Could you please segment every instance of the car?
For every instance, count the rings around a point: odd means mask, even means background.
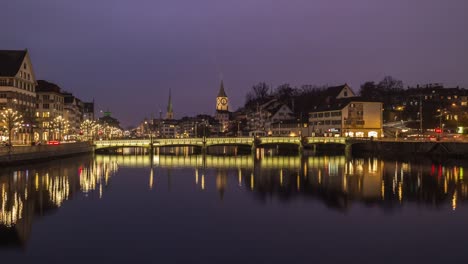
[[[60,143],[61,142],[54,140],[50,140],[52,141],[48,141],[47,144],[48,145],[59,145]]]

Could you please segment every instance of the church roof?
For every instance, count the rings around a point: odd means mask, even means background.
[[[226,93],[225,92],[224,87],[223,80],[221,80],[220,89],[217,97],[227,97]]]
[[[27,54],[27,50],[0,50],[0,76],[11,77],[15,76],[19,70],[26,55]]]
[[[173,111],[172,101],[171,96],[171,89],[169,92],[169,96],[167,110],[168,113],[172,113]]]

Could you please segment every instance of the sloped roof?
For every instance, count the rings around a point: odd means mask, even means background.
[[[342,85],[329,87],[324,91],[325,95],[331,97],[336,98],[339,94],[345,87],[350,87],[346,84],[348,83],[346,83]]]
[[[27,53],[27,50],[0,50],[0,76],[8,77],[12,77],[16,75],[20,68],[25,57]]]
[[[221,80],[220,89],[217,97],[227,97],[226,93],[225,92],[224,87],[223,80]]]
[[[61,93],[61,88],[57,85],[53,83],[43,80],[39,80],[37,81],[36,92],[52,92]]]
[[[361,97],[352,97],[348,98],[338,99],[333,102],[334,103],[329,104],[325,104],[318,106],[310,112],[318,112],[327,111],[340,110],[347,106],[349,103],[354,102],[380,102],[375,100],[365,99]]]

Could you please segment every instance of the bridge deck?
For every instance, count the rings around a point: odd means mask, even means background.
[[[173,146],[191,146],[206,147],[220,145],[247,145],[251,146],[269,144],[293,144],[301,146],[304,144],[350,144],[363,141],[364,139],[358,140],[341,137],[275,137],[213,137],[211,138],[182,138],[178,139],[174,138],[162,139],[157,138],[152,140],[148,139],[131,139],[109,140],[100,140],[94,142],[97,149],[117,147],[151,147],[152,143],[154,147]]]

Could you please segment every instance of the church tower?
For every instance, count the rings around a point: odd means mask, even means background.
[[[216,108],[215,119],[219,122],[220,126],[219,131],[222,133],[228,132],[228,128],[230,117],[230,115],[228,107],[228,98],[224,89],[224,85],[222,80],[221,82],[220,89],[218,95],[216,99]]]
[[[216,99],[216,110],[219,111],[228,111],[228,98],[225,92],[224,87],[223,81],[221,80],[220,90]]]
[[[171,97],[171,89],[169,92],[169,97],[168,104],[167,108],[166,117],[167,120],[171,120],[174,119],[173,110],[172,102]]]

